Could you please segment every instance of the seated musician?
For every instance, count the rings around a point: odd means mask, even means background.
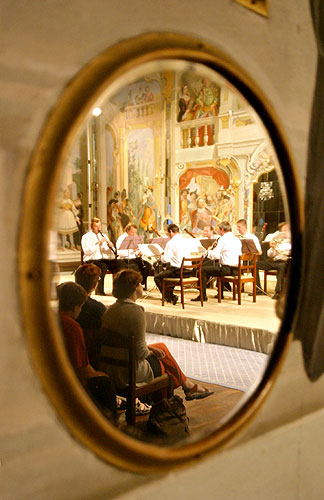
[[[275,300],[279,298],[282,288],[283,278],[286,271],[291,252],[291,243],[290,226],[285,222],[281,222],[278,227],[278,231],[274,234],[269,242],[269,248],[267,252],[267,260],[259,260],[257,263],[257,275],[256,279],[257,291],[256,293],[260,295],[265,294],[264,290],[262,290],[260,280],[259,270],[277,270],[277,280],[274,295],[271,297]]]
[[[202,278],[203,300],[207,302],[207,297],[206,290],[208,281],[210,277],[224,276],[229,275],[236,275],[237,273],[238,261],[241,251],[242,246],[239,238],[235,237],[232,231],[231,225],[227,222],[223,220],[218,227],[220,237],[215,248],[211,247],[208,251],[207,259],[204,260],[202,267]],[[191,301],[200,301],[200,294]]]
[[[215,234],[213,227],[210,225],[206,225],[203,230],[203,233],[201,237],[199,238],[204,239],[217,239],[221,236]]]
[[[81,243],[83,254],[83,261],[86,263],[92,263],[98,266],[101,270],[101,275],[97,290],[97,295],[106,295],[104,291],[104,279],[108,268],[112,273],[116,272],[116,259],[113,251],[114,247],[113,243],[109,240],[108,236],[104,235],[101,230],[101,223],[99,218],[94,218],[91,220],[90,231],[82,236]]]
[[[188,252],[188,240],[179,233],[179,227],[175,224],[169,224],[167,228],[167,232],[169,240],[165,247],[164,252],[161,257],[163,263],[167,264],[167,269],[155,275],[154,280],[158,288],[162,293],[162,283],[164,278],[176,278],[180,277],[180,270],[183,258],[187,256]],[[178,296],[174,294],[172,288],[168,287],[166,291],[166,301],[176,305],[178,300]]]
[[[138,227],[134,224],[130,223],[125,228],[125,232],[117,239],[116,246],[118,254],[117,266],[118,272],[122,269],[129,268],[133,269],[141,273],[142,277],[143,277],[142,284],[146,286],[146,281],[149,274],[153,266],[147,261],[142,258],[142,254],[138,248],[120,249],[121,246],[125,238],[129,236],[136,236]]]
[[[255,234],[248,232],[247,227],[247,223],[245,219],[239,219],[237,222],[237,229],[239,233],[239,238],[242,239],[246,239],[253,240],[254,243],[256,247],[258,254],[261,255],[262,251],[259,239],[257,238]]]

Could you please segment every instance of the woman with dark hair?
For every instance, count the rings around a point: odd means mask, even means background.
[[[109,331],[123,335],[133,335],[136,340],[136,356],[137,360],[136,373],[137,382],[148,382],[166,372],[172,379],[174,389],[181,386],[185,392],[186,400],[201,399],[213,394],[205,388],[189,380],[182,371],[165,344],[163,343],[158,343],[147,345],[145,340],[146,322],[145,313],[143,307],[136,304],[136,300],[142,297],[143,293],[143,288],[141,284],[142,279],[141,274],[131,269],[127,269],[121,271],[115,275],[113,283],[113,295],[118,299],[115,303],[108,307],[102,319],[102,324],[103,332],[102,341],[104,345],[105,331],[109,336]],[[107,370],[118,388],[126,387],[128,381],[127,370],[122,367],[114,366]],[[101,369],[105,369],[103,365]]]

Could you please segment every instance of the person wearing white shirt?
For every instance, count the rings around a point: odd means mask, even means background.
[[[140,272],[143,278],[142,283],[146,288],[147,278],[153,266],[147,261],[142,259],[142,254],[138,248],[120,249],[121,246],[126,237],[133,236],[137,236],[137,225],[130,223],[125,227],[125,232],[117,239],[116,246],[118,254],[117,261],[117,268],[119,272],[122,269],[130,268]]]
[[[219,224],[218,229],[220,237],[215,248],[208,249],[207,259],[203,262],[202,269],[202,278],[203,300],[207,301],[206,289],[209,278],[218,276],[235,275],[237,274],[238,262],[242,247],[241,242],[232,232],[231,226],[228,222],[224,221]],[[200,301],[200,294],[199,296],[190,300],[195,301]]]
[[[187,239],[180,235],[179,228],[176,224],[169,224],[167,230],[169,240],[165,247],[164,253],[162,254],[161,259],[163,263],[167,264],[167,269],[157,274],[154,278],[155,283],[162,293],[162,283],[164,278],[176,278],[180,277],[180,268],[184,257],[188,256],[188,248]],[[178,302],[178,297],[173,292],[173,288],[167,288],[166,295],[166,300],[174,305]],[[188,275],[191,274],[189,270]]]
[[[253,240],[254,243],[256,247],[258,254],[261,255],[262,251],[259,239],[255,236],[257,235],[251,233],[247,231],[247,223],[245,219],[241,219],[239,220],[238,220],[236,225],[240,236],[240,239],[246,239]]]
[[[105,295],[104,288],[104,279],[108,268],[112,273],[116,273],[116,259],[113,251],[114,247],[113,243],[109,240],[108,236],[104,235],[101,231],[101,223],[99,218],[92,218],[90,226],[90,231],[82,236],[81,243],[83,254],[83,262],[88,263],[92,263],[98,266],[101,270],[101,274],[97,290],[97,295]]]
[[[274,233],[269,243],[269,248],[267,252],[267,260],[259,260],[257,263],[257,275],[256,279],[257,293],[259,295],[265,294],[264,290],[261,287],[259,270],[277,270],[277,280],[274,295],[271,297],[275,300],[279,298],[281,292],[283,279],[287,268],[291,253],[291,241],[290,226],[285,222],[281,222],[278,227],[278,231]]]

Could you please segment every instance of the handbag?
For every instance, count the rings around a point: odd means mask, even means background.
[[[189,424],[189,419],[186,413],[186,409],[184,404],[182,398],[174,394],[171,398],[162,400],[152,405],[152,406],[147,424],[148,431],[162,438],[168,444],[173,443],[190,435]]]

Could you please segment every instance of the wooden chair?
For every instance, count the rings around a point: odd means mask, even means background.
[[[241,305],[241,296],[242,288],[245,283],[251,282],[253,285],[253,302],[256,302],[256,264],[258,256],[257,254],[246,253],[239,256],[238,265],[238,276],[223,276],[217,278],[218,294],[218,302],[221,302],[222,290],[222,283],[227,282],[232,283],[233,287],[233,300],[236,300],[236,291],[235,287],[237,286],[238,300],[238,305]]]
[[[180,270],[180,277],[176,278],[164,278],[162,282],[162,305],[164,307],[165,293],[168,288],[172,288],[172,289],[176,286],[180,286],[181,290],[181,302],[183,310],[184,308],[184,291],[190,289],[195,289],[199,290],[201,299],[201,305],[203,308],[203,302],[202,281],[201,274],[202,264],[204,256],[197,257],[183,258]],[[186,271],[190,271],[196,275],[185,277]]]
[[[125,336],[107,329],[102,329],[101,334],[101,341],[102,341],[98,365],[99,369],[109,374],[111,372],[106,368],[115,366],[127,368],[129,384],[124,388],[120,390],[116,388],[117,395],[126,396],[126,419],[127,423],[134,426],[136,418],[136,398],[140,398],[145,395],[159,391],[163,389],[167,390],[168,398],[173,395],[172,381],[167,373],[155,378],[150,382],[139,385],[136,384],[136,344],[134,336]]]
[[[277,275],[277,270],[273,269],[269,270],[264,270],[264,292],[267,292],[267,276],[270,275]]]

